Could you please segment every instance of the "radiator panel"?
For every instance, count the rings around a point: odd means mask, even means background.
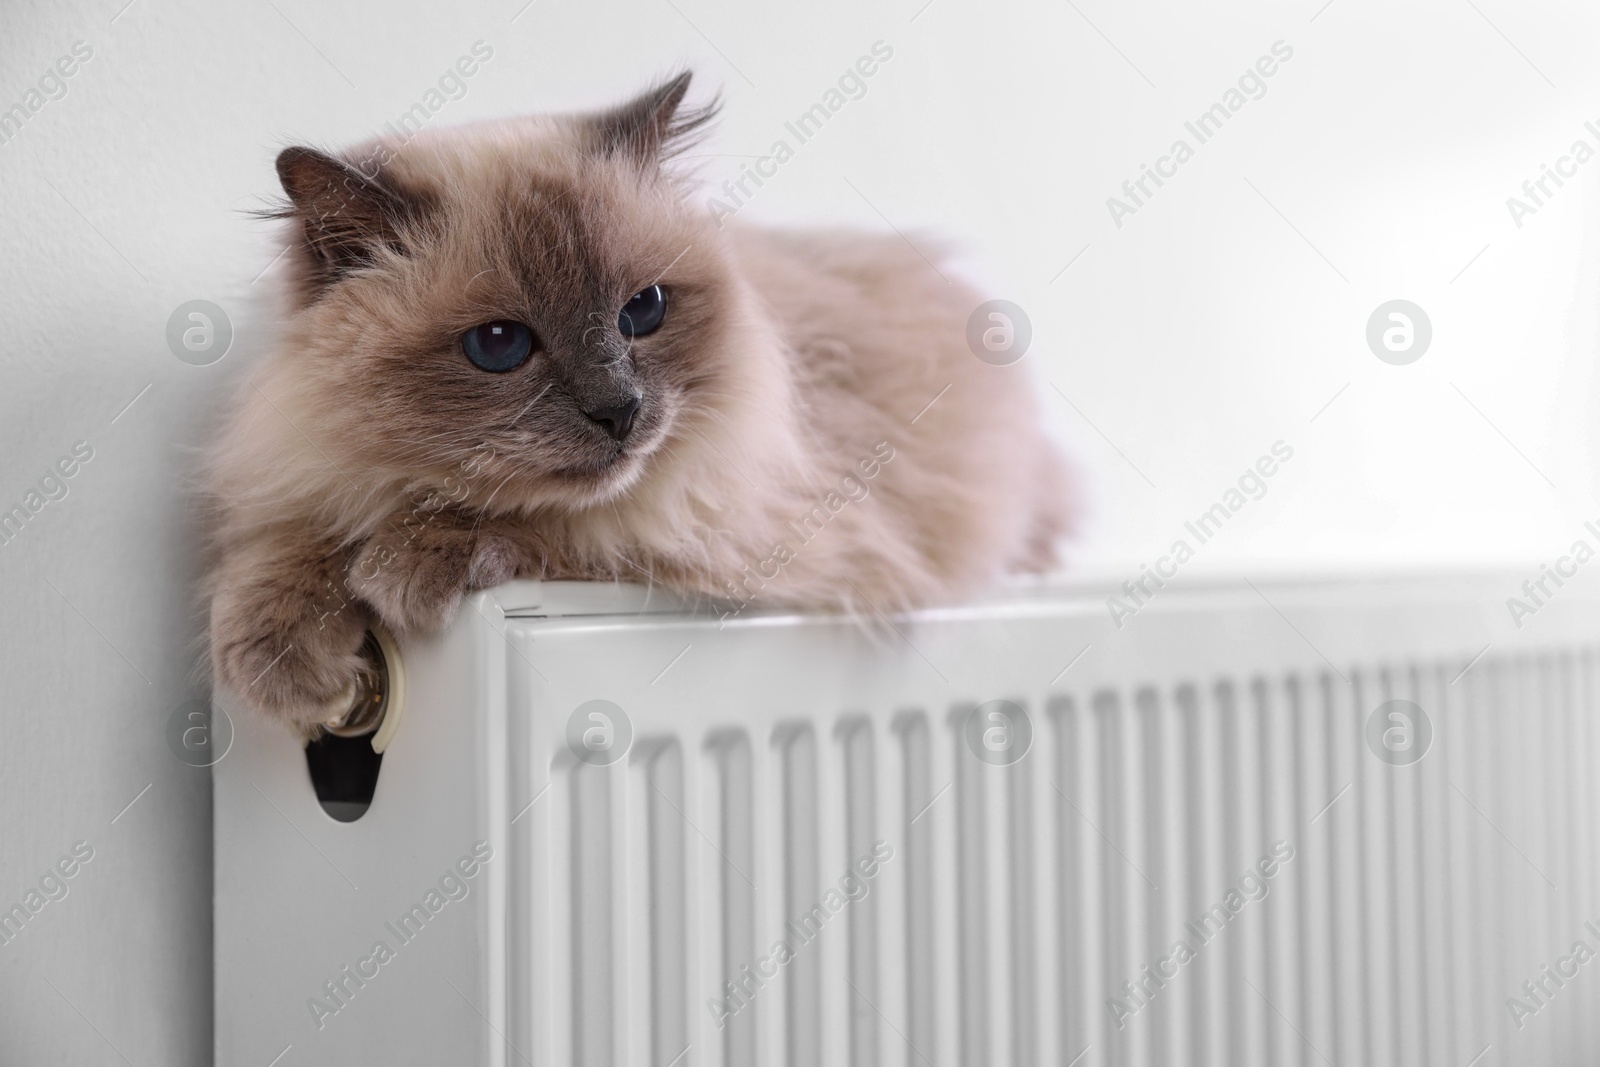
[[[1599,1050],[1600,965],[1584,965],[1517,1026],[1506,1003],[1581,940],[1600,950],[1594,805],[1600,666],[1589,636],[1597,605],[1573,592],[1520,631],[1504,620],[1505,578],[1213,588],[1167,594],[1117,630],[1099,597],[1047,589],[864,630],[841,621],[756,615],[730,624],[665,605],[523,583],[484,596],[447,637],[404,650],[417,691],[365,819],[325,826],[280,739],[248,721],[218,775],[219,1063],[265,1062],[289,1041],[312,1063],[449,1046],[456,1062],[611,1065],[1323,1064],[1584,1063]],[[377,916],[400,912],[444,858],[482,838],[496,851],[471,895],[442,913],[436,943],[403,950],[422,965],[377,979],[316,1030],[302,1002]],[[1433,725],[1428,754],[1408,766],[1384,762],[1367,741],[1368,716],[1394,698],[1421,704]],[[583,762],[567,742],[568,716],[597,698],[625,709],[633,743],[614,763]],[[316,852],[353,879],[297,927],[308,898],[273,899],[265,888],[302,867],[318,886],[333,880]],[[1032,738],[1013,762],[1007,721],[984,718],[997,701],[1023,709]],[[433,976],[442,1010],[416,1038],[405,1023]],[[295,932],[266,945],[245,932],[263,908]],[[313,849],[300,848],[259,801],[270,796]]]

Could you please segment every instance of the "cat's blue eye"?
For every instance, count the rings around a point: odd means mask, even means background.
[[[624,337],[640,336],[651,333],[661,326],[666,312],[666,292],[660,285],[653,285],[633,295],[619,312],[618,329]]]
[[[499,320],[481,324],[461,334],[461,346],[464,353],[474,365],[486,371],[497,373],[513,370],[527,360],[534,347],[533,331],[524,324],[507,320]]]

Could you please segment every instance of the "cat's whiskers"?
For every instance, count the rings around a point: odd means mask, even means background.
[[[516,478],[517,472],[513,470],[507,474],[491,492],[487,498],[480,503],[475,501],[473,507],[479,513],[472,529],[476,530],[489,510],[490,506],[499,492]]]
[[[467,280],[463,288],[469,288],[480,278],[486,275],[499,273],[499,268],[490,267],[480,271]]]
[[[547,383],[534,398],[518,412],[512,421],[519,424],[523,418],[549,391],[553,387],[553,383]]]

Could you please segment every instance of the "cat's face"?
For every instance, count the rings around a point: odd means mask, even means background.
[[[279,172],[304,235],[296,260],[301,308],[292,329],[291,350],[318,401],[302,412],[343,455],[328,458],[357,480],[368,470],[428,485],[466,476],[499,507],[590,506],[622,494],[684,427],[685,415],[716,392],[719,366],[730,349],[728,266],[705,216],[693,211],[661,163],[663,151],[707,114],[674,115],[688,80],[685,76],[610,114],[576,119],[537,119],[422,136],[403,146],[374,145],[338,160],[298,147],[279,156]]]

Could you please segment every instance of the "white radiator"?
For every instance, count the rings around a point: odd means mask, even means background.
[[[630,587],[516,583],[475,598],[444,637],[403,647],[404,703],[366,813],[340,823],[318,806],[301,748],[282,730],[236,714],[233,747],[215,767],[217,1063],[223,1067],[317,1064],[652,1065],[656,1067],[1189,1064],[1483,1065],[1595,1063],[1600,1050],[1600,849],[1596,845],[1600,606],[1574,582],[1515,627],[1506,607],[1522,576],[1166,588],[1117,629],[1101,589],[1020,590],[979,606],[924,613],[866,631],[835,619],[749,614],[722,621]],[[1412,701],[1418,715],[1367,722],[1387,700]]]

